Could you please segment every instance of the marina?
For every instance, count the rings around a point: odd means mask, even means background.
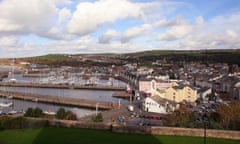
[[[108,110],[121,107],[119,106],[128,102],[126,99],[113,97],[114,92],[120,92],[125,90],[127,85],[126,83],[113,76],[104,74],[85,74],[81,72],[76,73],[72,72],[57,71],[53,71],[36,73],[26,73],[22,70],[8,66],[10,67],[6,67],[0,68],[3,76],[0,83],[0,112],[4,114],[13,114],[21,112],[25,112],[29,107],[34,108],[38,107],[42,109],[46,115],[47,114],[51,115],[56,114],[59,107],[63,107],[67,110],[71,111],[76,114],[78,118],[80,118],[94,113],[97,108],[100,111],[104,110]]]
[[[0,84],[0,112],[7,114],[12,114],[26,111],[27,108],[32,107],[32,108],[39,107],[45,112],[43,113],[55,114],[59,107],[63,107],[71,111],[76,114],[78,118],[94,113],[96,108],[100,110],[99,111],[112,109],[120,106],[120,100],[122,105],[128,101],[121,98],[116,98],[112,96],[116,92],[125,90],[126,84],[119,80],[113,78],[105,77],[100,78],[95,76],[91,77],[85,78],[78,74],[71,74],[67,77],[60,76],[55,73],[30,75],[26,75],[18,73],[12,74],[12,72],[9,72],[7,77],[3,78]],[[9,67],[9,71],[11,70]]]

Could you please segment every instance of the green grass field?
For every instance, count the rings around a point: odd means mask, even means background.
[[[44,56],[40,56],[39,58],[43,60],[56,61],[63,61],[67,59],[67,57],[63,55],[46,55]]]
[[[114,133],[109,131],[95,130],[82,129],[70,128],[43,128],[39,129],[15,130],[8,130],[0,132],[0,144],[203,144],[203,138],[197,137],[191,137],[169,136],[156,136],[146,135],[130,134]],[[220,139],[207,138],[207,144],[239,144],[240,141]]]

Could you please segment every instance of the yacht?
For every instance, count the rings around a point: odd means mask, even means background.
[[[13,105],[13,104],[14,103],[5,101],[0,103],[0,107],[9,107]]]

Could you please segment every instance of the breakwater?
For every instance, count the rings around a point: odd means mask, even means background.
[[[1,97],[17,99],[28,101],[33,101],[37,102],[48,103],[52,104],[69,106],[76,107],[85,108],[94,109],[97,107],[102,110],[109,110],[113,108],[114,104],[113,102],[108,102],[93,100],[82,99],[74,98],[63,97],[46,95],[35,94],[18,92],[12,92],[0,91],[0,95]]]
[[[71,85],[55,84],[40,84],[24,83],[0,83],[0,86],[17,87],[24,87],[41,88],[49,88],[66,89],[82,89],[97,90],[101,90],[118,91],[122,91],[127,89],[124,87],[120,87],[106,86],[90,85]]]

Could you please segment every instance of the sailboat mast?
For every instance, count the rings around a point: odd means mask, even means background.
[[[14,71],[15,69],[14,68],[15,64],[14,66],[15,62],[15,59],[13,57],[12,64],[12,77],[14,80]]]

